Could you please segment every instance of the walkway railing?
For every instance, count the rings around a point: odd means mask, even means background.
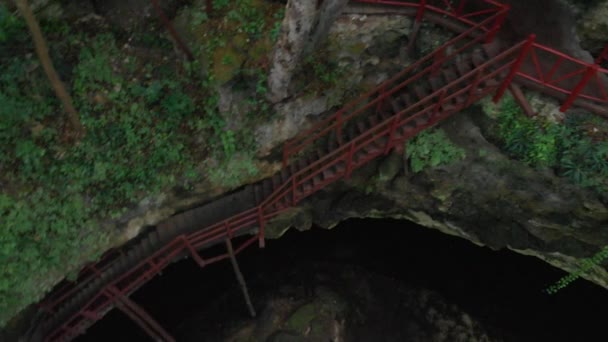
[[[582,99],[601,105],[608,105],[608,69],[603,68],[599,65],[608,54],[608,48],[598,57],[594,63],[585,62],[543,45],[534,43],[529,53],[525,56],[524,65],[529,66],[519,70],[516,75],[522,79],[535,83],[564,95],[565,99],[560,109],[564,112],[571,107],[575,100]]]
[[[283,151],[283,167],[287,165],[289,157],[297,154],[317,140],[335,130],[340,137],[341,129],[345,123],[375,106],[379,106],[386,98],[409,83],[425,75],[421,74],[405,83],[398,83],[409,74],[416,73],[420,67],[432,61],[434,70],[438,69],[444,61],[453,57],[470,47],[483,42],[491,41],[495,34],[493,27],[499,27],[507,12],[507,7],[493,8],[493,14],[476,23],[471,23],[473,26],[461,33],[421,59],[412,64],[399,73],[372,90],[362,95],[339,110],[334,114],[323,120],[285,143]],[[399,4],[399,6],[417,6],[425,11],[434,11],[446,15],[457,13],[448,11],[442,11],[427,4],[427,0],[417,4],[413,4],[405,2],[377,0],[356,0],[360,2],[364,2],[388,4]],[[375,102],[369,102],[370,97],[376,96]],[[465,44],[459,47],[459,43]],[[452,8],[454,12],[458,10]]]

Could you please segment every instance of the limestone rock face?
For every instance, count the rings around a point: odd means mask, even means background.
[[[266,156],[273,149],[305,129],[321,115],[328,112],[332,108],[340,108],[345,97],[357,95],[389,78],[391,74],[398,72],[410,61],[405,54],[411,23],[410,18],[398,15],[373,16],[353,13],[340,16],[335,20],[327,33],[331,49],[329,57],[345,72],[343,76],[329,89],[318,95],[304,93],[294,94],[273,107],[277,113],[275,120],[263,123],[254,129],[260,156]],[[271,72],[277,72],[282,67],[275,63]],[[286,52],[276,50],[275,59]],[[295,67],[291,66],[290,72],[295,72]],[[426,37],[420,39],[426,43]]]
[[[293,73],[306,53],[310,53],[325,36],[331,24],[347,1],[343,0],[328,0],[323,2],[321,8],[317,8],[317,2],[306,0],[289,0],[287,5],[279,39],[276,45],[268,81],[269,87],[269,99],[275,103],[288,97]]]
[[[300,230],[307,228],[301,222],[312,222],[323,227],[332,228],[340,221],[353,217],[371,217],[405,219],[426,227],[464,238],[478,245],[484,245],[497,250],[507,248],[522,254],[536,256],[555,266],[573,272],[581,265],[582,259],[592,256],[608,244],[608,206],[593,194],[577,187],[547,171],[534,170],[523,163],[510,159],[487,140],[483,115],[473,114],[460,113],[443,124],[442,128],[454,143],[466,151],[466,159],[448,166],[425,170],[419,173],[412,172],[404,155],[396,153],[366,166],[355,173],[350,181],[339,183],[306,201],[285,220],[280,218],[266,230],[269,235],[281,235],[288,226],[298,226]],[[596,267],[584,277],[608,289],[608,273],[604,267]]]
[[[579,22],[578,31],[583,47],[592,51],[600,51],[608,42],[608,20],[606,19],[608,16],[608,1],[602,1],[597,3],[587,11],[584,12],[580,21]]]

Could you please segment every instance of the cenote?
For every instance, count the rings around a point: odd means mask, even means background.
[[[263,309],[268,299],[278,293],[280,288],[290,283],[292,288],[302,285],[305,290],[301,295],[294,292],[290,296],[311,296],[317,281],[323,281],[339,291],[351,284],[340,284],[336,270],[354,267],[359,272],[365,272],[373,284],[375,277],[390,279],[392,284],[431,291],[440,295],[446,303],[454,304],[480,323],[494,340],[515,341],[595,341],[603,333],[604,319],[608,314],[608,294],[600,287],[581,279],[554,295],[547,295],[543,290],[565,274],[534,257],[526,257],[506,250],[496,251],[404,221],[392,220],[350,219],[330,230],[318,228],[303,232],[291,230],[278,240],[269,240],[265,249],[249,248],[239,254],[238,259],[259,319],[264,316]],[[190,258],[175,264],[130,297],[142,306],[180,341],[206,341],[225,340],[221,331],[250,320],[237,282],[229,262],[225,261],[200,269]],[[113,310],[77,341],[146,341],[150,338],[118,310]],[[377,321],[388,324],[383,333],[369,332],[376,341],[394,341],[400,335],[387,330],[400,325],[385,323],[391,321],[406,324],[408,319],[390,310],[384,311],[380,300],[375,312],[381,314],[366,320],[368,326]],[[371,335],[363,333],[357,340],[370,340]],[[324,277],[316,277],[315,272],[325,272]],[[300,340],[276,338],[272,341]]]

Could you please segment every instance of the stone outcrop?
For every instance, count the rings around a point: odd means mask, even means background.
[[[266,232],[280,236],[290,225],[305,231],[313,223],[329,229],[341,221],[353,217],[369,217],[405,219],[426,227],[464,238],[478,245],[487,246],[496,250],[506,248],[527,255],[533,255],[567,271],[574,271],[579,267],[582,258],[590,257],[608,244],[608,207],[591,193],[576,187],[547,171],[534,170],[522,163],[508,158],[495,146],[487,140],[487,120],[476,106],[468,113],[460,113],[441,126],[455,144],[466,150],[466,159],[453,165],[412,173],[403,154],[394,153],[382,160],[369,164],[356,173],[350,181],[340,183],[316,196],[277,220]],[[608,289],[608,274],[604,268],[597,267],[585,277]]]
[[[319,9],[316,1],[300,0],[289,0],[286,9],[281,29],[281,34],[275,48],[272,64],[268,79],[269,89],[269,98],[272,102],[276,103],[290,96],[291,81],[294,72],[304,56],[312,51],[325,37],[333,21],[347,2],[346,0],[325,0]]]

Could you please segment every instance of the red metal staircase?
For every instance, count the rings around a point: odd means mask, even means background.
[[[82,333],[115,306],[120,307],[153,336],[170,341],[166,331],[126,298],[173,262],[189,255],[202,267],[229,257],[227,253],[207,258],[200,256],[199,251],[240,235],[256,233],[235,249],[236,254],[257,241],[260,247],[264,247],[264,225],[270,220],[331,183],[350,176],[354,171],[373,159],[401,146],[408,139],[491,94],[498,101],[513,81],[537,88],[564,100],[563,110],[574,104],[594,109],[602,115],[608,101],[604,80],[608,72],[597,64],[582,62],[535,43],[533,36],[505,50],[492,41],[507,14],[508,7],[494,1],[484,1],[485,7],[469,6],[466,1],[422,1],[417,2],[360,0],[356,2],[405,7],[419,20],[435,16],[438,22],[445,22],[447,16],[456,24],[458,35],[432,53],[416,62],[376,88],[350,103],[285,144],[282,170],[273,176],[245,189],[250,194],[252,208],[223,218],[207,217],[208,211],[194,209],[172,217],[145,234],[124,251],[116,250],[108,252],[100,262],[85,267],[75,282],[55,291],[40,305],[45,317],[38,330],[39,336],[47,341],[68,341]],[[564,87],[565,81],[572,86]]]

